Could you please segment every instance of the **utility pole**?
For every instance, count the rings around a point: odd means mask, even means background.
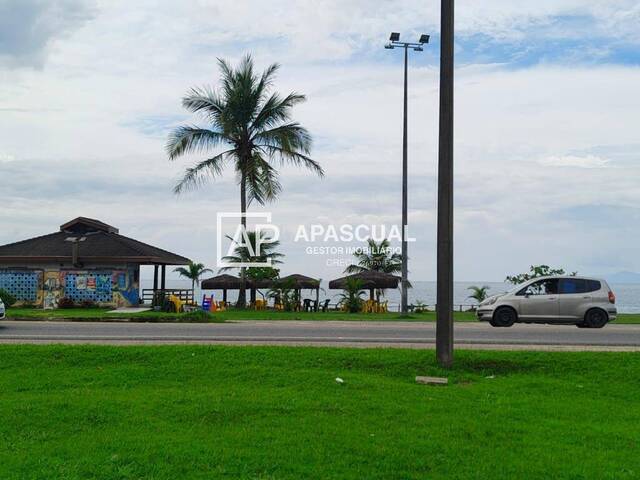
[[[454,0],[441,0],[441,52],[440,85],[439,142],[438,177],[437,255],[437,309],[436,354],[438,363],[447,369],[453,365],[453,208],[454,104]]]
[[[402,257],[401,274],[401,313],[405,316],[408,312],[407,304],[408,286],[408,253],[407,236],[408,214],[408,135],[407,131],[408,125],[408,51],[410,48],[416,51],[423,51],[423,45],[428,44],[430,36],[422,34],[417,43],[405,42],[399,42],[400,34],[396,32],[392,32],[390,38],[390,43],[385,46],[386,49],[404,48],[404,83],[403,106],[403,146],[402,169],[402,242],[401,253]]]

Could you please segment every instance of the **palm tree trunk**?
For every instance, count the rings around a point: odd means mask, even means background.
[[[246,178],[243,173],[242,176],[240,185],[241,201],[241,224],[244,230],[246,230],[246,217],[245,217],[247,205],[246,202]],[[246,304],[246,270],[243,266],[240,270],[241,285],[239,291],[237,305],[238,308],[245,308]]]

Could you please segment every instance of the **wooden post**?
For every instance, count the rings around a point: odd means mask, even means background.
[[[154,295],[155,293],[155,292],[158,288],[158,279],[159,267],[158,265],[154,265],[154,280],[153,285]]]
[[[438,363],[447,369],[453,365],[453,168],[454,146],[454,0],[441,0],[441,49],[440,94],[439,143],[438,178],[437,254],[437,309],[436,354]]]

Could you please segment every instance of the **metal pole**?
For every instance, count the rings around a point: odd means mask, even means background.
[[[407,179],[408,162],[407,153],[407,144],[408,140],[407,135],[408,113],[407,114],[408,104],[408,94],[407,90],[408,82],[408,48],[405,44],[404,51],[404,101],[403,134],[403,161],[402,184],[402,257],[401,284],[401,311],[403,315],[407,315],[407,288],[408,264],[406,231],[408,222],[407,215],[407,190],[408,192]]]
[[[453,180],[454,74],[454,0],[441,0],[441,50],[440,95],[439,146],[438,175],[438,209],[437,232],[437,311],[436,354],[438,363],[444,367],[451,367],[453,363]]]

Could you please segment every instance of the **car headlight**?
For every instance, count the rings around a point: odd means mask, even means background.
[[[480,306],[487,306],[495,304],[498,298],[499,297],[493,297],[489,298],[480,303]]]

